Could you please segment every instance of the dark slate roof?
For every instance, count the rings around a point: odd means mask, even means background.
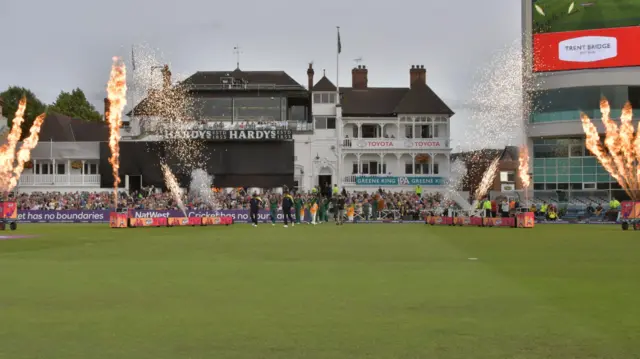
[[[453,111],[446,105],[428,85],[419,82],[415,82],[412,88],[410,88],[403,98],[398,104],[394,112],[397,113],[420,114],[437,114],[454,115]]]
[[[386,87],[382,88],[369,87],[365,89],[344,88],[340,88],[343,111],[343,116],[394,116],[399,113],[414,114],[435,114],[452,115],[455,113],[425,84],[415,84],[413,88],[390,88]]]
[[[341,102],[343,110],[343,116],[392,116],[395,112],[395,108],[404,96],[408,90],[407,88],[375,88],[369,87],[365,89],[340,88],[341,98]]]
[[[313,86],[312,91],[324,92],[335,91],[337,90],[336,86],[325,76],[324,76]]]
[[[40,132],[40,141],[67,142],[81,142],[104,141],[108,141],[109,131],[108,126],[102,122],[90,122],[54,113],[49,113],[45,119]]]
[[[199,71],[189,77],[182,82],[182,84],[191,85],[221,85],[221,78],[228,77],[245,80],[250,84],[257,84],[283,86],[297,86],[304,90],[304,87],[298,83],[284,71],[243,71],[239,69],[232,71]]]
[[[500,158],[501,161],[506,161],[504,160],[511,161],[515,161],[519,160],[519,147],[515,146],[506,146],[501,155]]]

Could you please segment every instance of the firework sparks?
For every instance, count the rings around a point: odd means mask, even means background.
[[[493,183],[496,173],[498,169],[500,157],[499,156],[494,159],[485,172],[478,187],[476,191],[475,196],[476,201],[480,200],[486,195]]]
[[[186,208],[183,201],[179,184],[175,176],[172,172],[168,165],[162,162],[161,167],[166,184],[178,207],[183,213],[185,217],[187,217]]]
[[[119,58],[114,57],[109,81],[107,85],[107,89],[109,104],[109,108],[107,121],[109,126],[109,145],[111,152],[111,156],[109,159],[112,169],[114,180],[114,207],[117,208],[118,192],[118,186],[120,182],[119,171],[120,162],[119,161],[119,152],[120,130],[122,123],[122,112],[126,104],[126,94],[127,90],[126,79],[126,68]]]
[[[17,186],[19,179],[24,168],[25,163],[29,161],[31,152],[36,146],[38,142],[40,129],[44,121],[46,115],[42,114],[36,118],[30,129],[30,136],[25,139],[20,149],[16,155],[16,148],[22,134],[21,126],[24,121],[23,117],[26,109],[26,97],[23,96],[20,102],[14,118],[12,127],[7,137],[7,142],[0,149],[0,189],[3,191],[10,191]]]
[[[632,122],[632,108],[630,103],[625,104],[621,117],[621,125],[619,126],[610,117],[610,107],[607,100],[603,99],[600,104],[602,119],[605,129],[604,147],[600,140],[600,136],[596,127],[586,114],[582,113],[581,118],[583,129],[586,135],[585,146],[596,157],[603,167],[620,185],[632,199],[636,200],[640,199],[640,153],[640,128],[634,133]]]

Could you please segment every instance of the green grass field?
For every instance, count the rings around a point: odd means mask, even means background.
[[[15,234],[39,234],[40,238],[0,240],[0,359],[125,359],[228,358],[232,359],[331,358],[537,359],[638,358],[640,351],[640,234],[614,226],[550,225],[527,229],[460,227],[435,227],[423,225],[325,225],[288,228],[265,226],[255,228],[244,225],[224,227],[110,229],[106,225],[22,225]]]
[[[537,11],[535,7],[533,9],[533,32],[538,33],[570,31],[622,27],[629,26],[640,26],[640,0],[586,0],[582,1],[566,0],[539,0],[534,2],[543,10],[544,16]],[[573,10],[569,14],[568,9],[573,2],[574,4]]]

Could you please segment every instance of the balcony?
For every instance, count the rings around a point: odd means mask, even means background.
[[[343,184],[346,185],[371,186],[414,186],[418,185],[423,186],[442,186],[447,184],[447,178],[437,175],[403,175],[399,176],[385,175],[377,175],[355,174],[343,177]]]
[[[100,186],[100,182],[101,176],[98,174],[85,175],[79,174],[64,174],[52,175],[30,174],[23,174],[20,179],[18,186]]]
[[[408,138],[404,139],[382,138],[344,138],[342,142],[342,148],[346,150],[383,150],[387,149],[394,150],[445,150],[449,149],[449,139],[443,138]]]

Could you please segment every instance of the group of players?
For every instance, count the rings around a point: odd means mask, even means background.
[[[336,193],[330,197],[323,196],[318,192],[305,203],[299,193],[295,198],[286,190],[284,194],[280,200],[275,196],[270,196],[266,203],[261,199],[257,193],[254,193],[250,201],[250,216],[253,226],[257,228],[258,222],[258,216],[260,209],[268,206],[272,225],[275,226],[276,222],[278,209],[281,208],[283,212],[284,222],[285,229],[290,225],[301,224],[304,218],[305,208],[308,208],[311,216],[309,223],[314,225],[319,223],[328,222],[328,213],[330,206],[333,210],[334,220],[337,225],[342,225],[345,213],[345,197]]]

